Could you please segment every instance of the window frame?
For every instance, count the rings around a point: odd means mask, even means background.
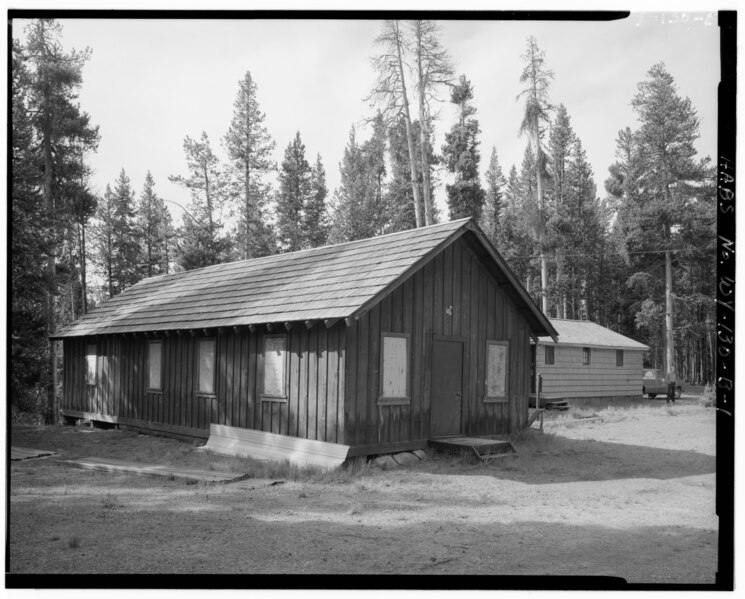
[[[262,336],[261,359],[261,371],[260,376],[261,384],[259,396],[261,402],[269,402],[286,403],[289,397],[288,382],[288,361],[289,357],[288,344],[288,335],[283,333],[278,333],[274,334],[266,334]],[[280,339],[284,340],[282,367],[283,371],[282,375],[283,395],[274,395],[266,393],[265,389],[266,385],[266,371],[265,367],[266,353],[266,339]]]
[[[216,336],[210,336],[208,337],[202,337],[198,338],[196,355],[197,365],[196,390],[196,395],[204,397],[216,397],[216,380],[217,358],[217,340]],[[202,389],[201,363],[202,351],[202,344],[209,341],[213,342],[213,357],[212,380],[212,391],[207,391]]]
[[[551,345],[544,345],[544,365],[555,365],[555,346]],[[550,354],[550,362],[549,359],[549,352]]]
[[[591,364],[591,348],[586,346],[582,348],[583,355],[582,356],[582,365],[585,366],[590,366]]]
[[[410,405],[411,401],[411,334],[407,333],[399,333],[386,331],[380,333],[380,348],[379,389],[377,405]],[[405,341],[405,370],[404,374],[405,384],[405,396],[388,396],[384,395],[384,387],[385,373],[384,369],[385,361],[385,343],[384,341],[386,337],[395,338],[403,338]]]
[[[505,340],[486,339],[486,346],[484,376],[484,392],[483,403],[508,403],[510,392],[509,366],[510,350],[510,340]],[[504,371],[504,396],[490,396],[488,386],[490,361],[489,363],[489,349],[491,345],[505,346]]]
[[[86,387],[94,387],[97,385],[98,377],[98,345],[95,340],[86,342],[85,357],[85,362],[86,366],[85,373],[85,381]],[[91,381],[90,360],[90,356],[93,356],[93,372],[92,379]],[[92,348],[94,353],[90,353]]]
[[[147,362],[148,366],[146,391],[150,392],[163,393],[164,355],[164,344],[162,339],[150,339],[148,342],[148,357]],[[152,364],[150,360],[152,344],[157,344],[160,346],[159,381],[160,385],[156,387],[151,384],[152,383],[151,370]]]
[[[616,352],[616,367],[623,367],[624,365],[624,350],[622,349],[617,349]]]

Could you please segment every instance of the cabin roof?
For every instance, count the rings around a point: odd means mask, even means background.
[[[52,338],[197,329],[353,318],[366,311],[448,244],[465,235],[479,257],[503,285],[503,289],[528,321],[534,335],[555,335],[555,331],[489,241],[470,218],[362,240],[223,264],[144,279],[55,334]]]
[[[593,322],[586,320],[548,319],[558,333],[559,339],[558,344],[549,337],[539,337],[539,343],[563,346],[568,345],[614,349],[649,350],[648,346]]]

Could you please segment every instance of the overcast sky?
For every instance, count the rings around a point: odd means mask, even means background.
[[[377,50],[373,42],[381,27],[378,20],[229,20],[61,19],[64,49],[91,47],[92,55],[86,66],[79,102],[100,128],[101,141],[97,152],[87,157],[93,169],[91,187],[100,194],[125,169],[139,195],[146,171],[152,171],[158,194],[172,202],[188,203],[187,193],[167,180],[169,175],[186,173],[182,139],[206,131],[219,155],[224,156],[221,140],[229,125],[239,81],[249,70],[258,86],[258,100],[266,116],[266,125],[276,143],[275,159],[278,163],[295,133],[299,131],[311,164],[319,152],[326,169],[330,194],[339,183],[339,166],[351,127],[374,113],[364,100],[375,80],[369,59]],[[549,92],[553,104],[564,103],[589,158],[601,198],[608,167],[615,159],[615,141],[620,128],[637,126],[630,102],[652,64],[664,62],[683,96],[689,97],[700,118],[700,138],[696,146],[701,156],[716,156],[717,84],[719,80],[719,30],[716,13],[634,13],[627,20],[602,23],[543,21],[441,21],[441,40],[456,65],[456,74],[465,74],[473,84],[481,130],[482,172],[486,170],[493,145],[506,176],[513,164],[520,168],[526,140],[517,135],[523,108],[517,98],[527,36],[534,35],[554,76]],[[445,102],[436,126],[438,151],[454,119],[453,108]],[[15,21],[14,36],[22,35],[23,21]],[[444,208],[442,183],[437,193],[438,204]]]

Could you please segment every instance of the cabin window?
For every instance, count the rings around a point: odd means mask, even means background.
[[[214,395],[215,379],[215,338],[199,339],[198,354],[199,361],[198,370],[198,392],[203,394]]]
[[[150,340],[148,347],[148,389],[162,391],[162,341],[158,340]]]
[[[583,365],[590,365],[591,361],[591,349],[588,347],[583,347]]]
[[[262,398],[270,400],[275,399],[287,399],[286,380],[286,339],[285,335],[268,335],[263,338],[264,347],[263,354],[263,383]]]
[[[86,354],[86,385],[96,385],[97,377],[97,370],[96,365],[97,361],[96,346],[95,342],[87,345]]]
[[[507,401],[507,375],[508,353],[508,342],[487,340],[486,391],[484,401]]]
[[[409,335],[396,333],[384,333],[382,337],[381,350],[381,377],[379,402],[384,404],[401,403],[405,404],[410,401],[409,392]]]
[[[623,350],[616,350],[616,366],[621,368],[624,364],[624,354]]]
[[[545,349],[544,360],[545,365],[554,365],[554,346],[545,346],[544,349]]]

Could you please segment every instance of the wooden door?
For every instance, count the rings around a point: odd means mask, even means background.
[[[431,383],[431,437],[458,435],[462,433],[461,423],[463,386],[462,376],[463,368],[463,344],[462,340],[435,338],[433,342],[433,349]]]

